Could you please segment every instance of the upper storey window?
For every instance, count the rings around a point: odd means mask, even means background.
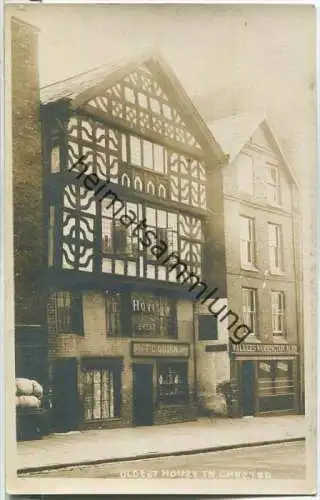
[[[253,159],[249,155],[241,154],[238,159],[237,165],[238,175],[238,180],[239,190],[243,193],[254,195],[253,168]]]
[[[68,154],[66,167],[74,176],[81,172],[87,175],[94,174],[101,180],[116,184],[120,183],[125,189],[131,189],[157,197],[201,208],[206,210],[206,168],[204,162],[191,156],[177,152],[159,143],[152,142],[138,135],[122,132],[116,128],[112,128],[88,117],[73,114],[68,121]]]
[[[129,138],[129,162],[134,166],[143,167],[155,171],[156,173],[165,174],[167,170],[167,154],[165,148],[162,146],[132,135]],[[125,158],[122,159],[126,162]]]
[[[267,165],[267,196],[268,202],[272,205],[280,205],[280,182],[279,171],[278,167],[277,167],[273,165]]]
[[[142,65],[138,69],[110,88],[106,89],[98,96],[92,99],[87,103],[88,107],[98,110],[119,122],[124,123],[133,129],[142,134],[147,131],[150,131],[177,143],[200,149],[200,145],[195,137],[188,129],[180,114],[173,103],[171,102],[154,75],[150,72],[146,66]]]

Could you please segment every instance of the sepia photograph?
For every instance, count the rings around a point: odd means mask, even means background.
[[[316,11],[313,5],[217,4],[20,4],[5,6],[5,182],[3,188],[5,207],[5,294],[6,481],[9,494],[99,493],[316,494],[316,321],[316,156]]]

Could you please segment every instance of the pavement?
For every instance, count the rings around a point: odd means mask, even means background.
[[[303,440],[306,434],[306,425],[304,416],[298,415],[286,415],[282,416],[256,417],[246,417],[237,419],[217,418],[202,418],[192,422],[144,427],[136,427],[112,429],[87,430],[61,434],[52,434],[39,440],[17,442],[17,466],[18,472],[24,472],[54,469],[69,466],[92,464],[179,455],[183,455],[276,443]]]

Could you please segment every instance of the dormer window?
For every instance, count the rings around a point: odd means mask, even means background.
[[[267,196],[268,202],[272,205],[280,205],[280,184],[279,171],[277,166],[271,165],[267,165]]]

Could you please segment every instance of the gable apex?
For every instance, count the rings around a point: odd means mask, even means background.
[[[209,125],[210,130],[223,151],[225,155],[229,155],[229,163],[232,163],[238,155],[257,133],[262,132],[267,142],[278,157],[287,174],[295,185],[299,187],[298,181],[293,171],[289,161],[278,140],[274,132],[266,118],[262,116],[251,114],[244,114],[240,115],[236,115],[212,122]]]
[[[201,116],[172,70],[159,53],[154,50],[123,65],[116,64],[100,67],[67,80],[43,88],[41,92],[41,99],[43,104],[63,100],[67,101],[72,109],[90,108],[96,112],[105,113],[108,119],[113,119],[120,124],[125,122],[142,133],[152,128],[152,132],[203,152],[215,159],[215,163],[225,163],[225,156]],[[129,92],[134,93],[135,102],[128,102],[129,97],[124,95],[124,89],[127,85]],[[141,102],[137,102],[137,93],[141,90]],[[147,105],[143,103],[143,99],[147,99]]]

